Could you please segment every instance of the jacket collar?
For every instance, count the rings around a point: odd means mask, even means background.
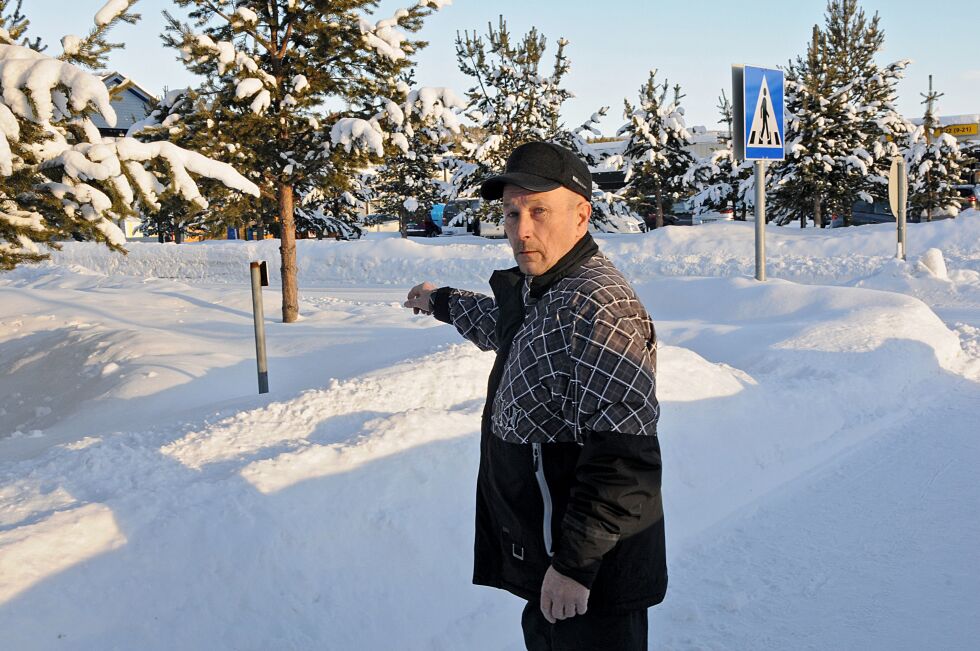
[[[538,299],[556,282],[570,275],[577,270],[586,262],[598,252],[598,247],[590,233],[586,232],[575,245],[546,272],[530,278],[530,298]]]
[[[575,245],[546,272],[538,276],[525,276],[517,266],[508,269],[494,271],[490,279],[490,284],[499,310],[496,330],[501,347],[510,342],[525,317],[525,308],[521,287],[529,280],[529,295],[532,302],[536,301],[556,282],[573,273],[598,252],[598,247],[588,231]]]
[[[495,292],[515,288],[526,282],[530,285],[530,293],[532,298],[538,299],[556,282],[572,274],[599,251],[598,246],[589,232],[586,233],[575,245],[546,272],[537,276],[527,276],[516,266],[507,269],[495,270],[491,276],[490,283]]]

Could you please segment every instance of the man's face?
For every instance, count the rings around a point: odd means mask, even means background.
[[[534,276],[543,274],[565,255],[586,232],[592,207],[582,196],[563,187],[545,192],[534,192],[508,183],[503,189],[504,228],[518,265],[523,273]]]

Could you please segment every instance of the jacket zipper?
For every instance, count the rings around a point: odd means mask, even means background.
[[[549,557],[553,556],[552,543],[552,502],[549,488],[544,473],[541,449],[541,443],[532,443],[532,454],[535,474],[543,500],[544,512],[543,533],[545,549]]]

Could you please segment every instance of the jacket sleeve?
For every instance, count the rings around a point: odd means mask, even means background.
[[[656,523],[663,516],[660,490],[662,469],[659,442],[656,435],[659,409],[655,394],[655,339],[652,323],[641,308],[635,312],[627,304],[600,310],[595,314],[574,316],[570,347],[574,417],[582,446],[562,527],[562,537],[552,562],[556,570],[590,588],[603,558],[619,541]]]
[[[437,319],[454,326],[462,336],[485,351],[496,351],[498,347],[496,329],[498,308],[493,298],[477,293],[446,287],[434,291],[432,295],[433,316]]]

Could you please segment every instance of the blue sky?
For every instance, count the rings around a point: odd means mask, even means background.
[[[533,26],[548,37],[550,54],[558,37],[567,37],[572,69],[565,84],[577,97],[566,104],[565,118],[569,125],[578,125],[602,104],[612,106],[601,128],[610,136],[621,123],[623,99],[635,97],[650,68],[659,68],[660,76],[681,84],[688,123],[715,127],[717,99],[723,87],[730,94],[730,67],[734,62],[775,67],[804,52],[813,24],[822,23],[825,0],[751,0],[742,2],[694,0],[663,2],[656,0],[557,1],[551,0],[458,0],[429,19],[419,36],[431,43],[418,57],[417,81],[422,85],[449,86],[461,92],[471,83],[456,67],[454,41],[457,30],[486,31],[487,24],[503,14],[513,34],[520,35]],[[946,95],[939,102],[941,115],[980,113],[980,58],[975,56],[976,28],[968,3],[935,0],[923,11],[923,3],[903,0],[881,0],[860,3],[868,15],[879,12],[886,41],[880,64],[907,57],[914,62],[899,87],[898,109],[910,117],[922,115],[921,94],[927,90],[928,75],[933,74],[935,87]],[[158,39],[163,27],[162,9],[176,10],[169,0],[140,0],[135,8],[144,18],[137,26],[121,25],[112,33],[114,40],[126,42],[126,49],[113,54],[109,65],[154,92],[187,85],[194,80]],[[27,0],[34,34],[44,37],[52,52],[60,51],[59,38],[66,33],[84,34],[104,0]],[[385,17],[411,0],[383,0],[376,16]]]

